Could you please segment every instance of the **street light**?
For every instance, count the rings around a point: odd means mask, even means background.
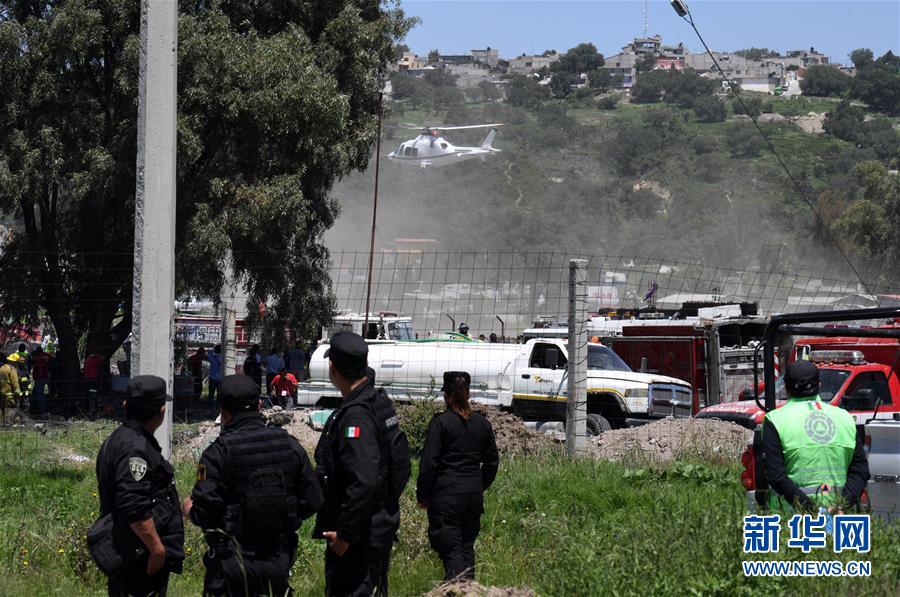
[[[689,11],[686,3],[682,0],[671,0],[671,4],[674,10],[675,10],[679,17],[684,17],[689,14]]]

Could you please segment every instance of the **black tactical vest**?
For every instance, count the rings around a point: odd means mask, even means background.
[[[253,551],[259,558],[279,553],[283,549],[292,549],[296,541],[296,532],[299,526],[296,483],[301,476],[300,464],[286,430],[279,428],[264,427],[261,420],[246,423],[238,428],[222,434],[218,440],[223,447],[228,463],[228,476],[226,480],[226,503],[225,530],[239,542],[244,552]]]

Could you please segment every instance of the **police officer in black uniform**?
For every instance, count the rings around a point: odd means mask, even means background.
[[[429,424],[421,457],[417,489],[417,500],[420,506],[427,509],[429,525],[429,541],[442,560],[445,570],[445,581],[461,577],[475,579],[474,543],[480,531],[480,519],[483,512],[483,492],[491,486],[498,472],[499,456],[491,424],[481,413],[472,411],[469,401],[470,375],[466,372],[452,371],[444,373],[443,390],[447,408],[445,412],[435,415]]]
[[[222,380],[219,390],[222,429],[219,437],[202,454],[192,495],[183,504],[185,515],[204,530],[209,549],[203,559],[207,570],[204,585],[204,595],[290,595],[289,574],[296,557],[297,531],[302,521],[317,511],[322,503],[322,493],[309,459],[297,440],[279,427],[267,427],[260,412],[260,388],[249,376],[229,375]]]
[[[325,562],[326,595],[386,595],[390,552],[400,522],[399,503],[390,504],[385,501],[384,461],[379,436],[378,414],[374,405],[378,396],[371,379],[367,375],[367,344],[358,334],[341,332],[332,336],[328,352],[330,379],[344,399],[327,422],[315,452],[318,476],[325,492],[325,504],[318,514],[313,537],[327,539]]]
[[[96,466],[101,516],[111,513],[115,534],[122,539],[116,543],[125,564],[108,579],[108,594],[118,596],[165,595],[170,572],[180,573],[184,556],[184,532],[172,465],[163,456],[153,433],[163,423],[167,397],[165,381],[159,377],[146,375],[133,378],[127,387],[126,410],[127,420],[104,441],[100,449]]]

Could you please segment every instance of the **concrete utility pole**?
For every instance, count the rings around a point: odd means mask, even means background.
[[[166,380],[169,396],[173,395],[174,285],[176,158],[177,21],[177,0],[141,0],[140,58],[135,215],[132,368],[132,375],[156,375]],[[168,402],[164,424],[155,433],[166,459],[171,459],[172,415],[174,404]]]
[[[568,385],[565,434],[566,432],[566,452],[570,456],[585,452],[587,447],[587,348],[588,340],[586,323],[587,317],[587,297],[586,274],[587,259],[573,259],[569,261],[568,366]]]

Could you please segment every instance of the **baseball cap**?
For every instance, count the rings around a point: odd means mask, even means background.
[[[218,389],[218,397],[221,407],[233,412],[245,412],[257,409],[260,393],[260,387],[247,375],[233,374],[224,377]]]
[[[166,382],[160,377],[152,375],[139,375],[129,381],[126,391],[129,413],[149,416],[155,414],[168,398]]]
[[[360,335],[350,332],[338,332],[332,336],[329,342],[329,347],[324,354],[324,358],[329,358],[339,369],[358,371],[365,371],[367,364],[368,346]]]
[[[463,371],[448,371],[443,373],[443,384],[440,391],[444,392],[452,389],[452,385],[455,384],[458,379],[463,379],[467,388],[470,384],[471,380],[470,373]]]
[[[819,371],[815,364],[806,360],[800,360],[790,364],[786,370],[784,378],[785,388],[789,396],[804,397],[814,396],[818,393],[819,387]]]

